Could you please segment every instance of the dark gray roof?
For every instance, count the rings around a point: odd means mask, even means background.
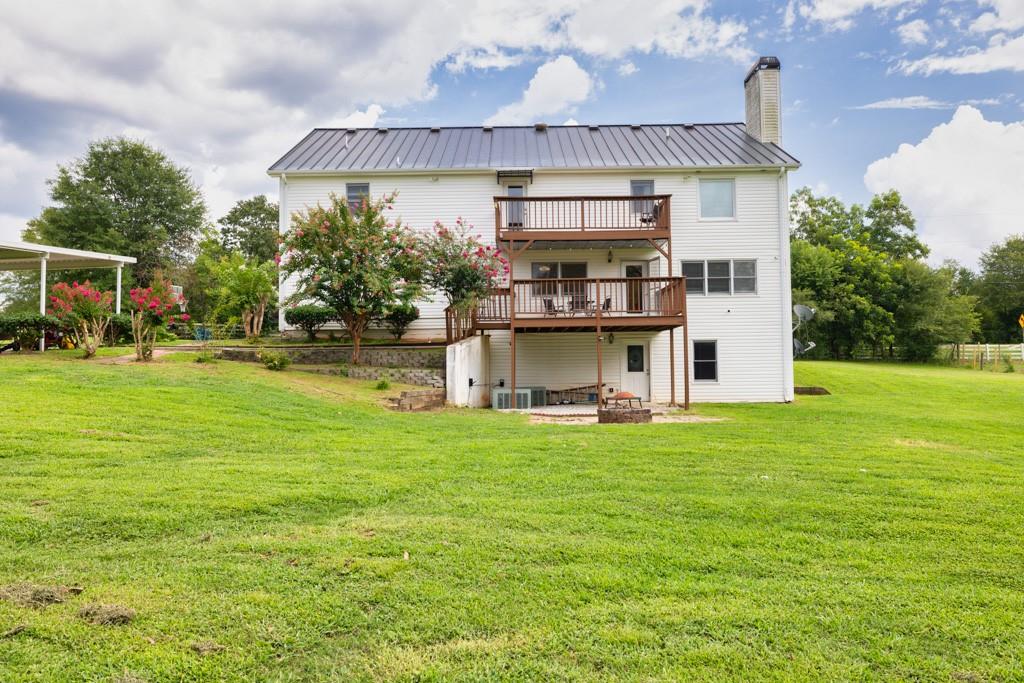
[[[687,124],[585,126],[522,126],[414,128],[315,129],[270,168],[269,173],[305,172],[536,168],[707,168],[749,166],[797,166],[800,162],[775,145],[762,143],[747,135],[743,123]]]

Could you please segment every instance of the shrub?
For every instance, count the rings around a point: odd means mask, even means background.
[[[317,332],[334,318],[332,310],[327,306],[312,304],[293,306],[285,311],[285,322],[306,332],[309,341],[314,341]]]
[[[188,314],[174,315],[173,310],[179,303],[179,298],[174,292],[170,281],[163,278],[159,270],[154,276],[152,284],[146,288],[138,288],[130,290],[130,300],[132,331],[136,349],[136,357],[138,361],[147,361],[152,358],[153,348],[158,334],[166,325],[179,320],[186,322],[191,319]]]
[[[49,332],[56,332],[62,328],[62,323],[54,317],[35,313],[16,313],[0,315],[0,340],[11,340],[17,343],[21,349],[31,349],[37,346],[39,339]]]
[[[1004,365],[1003,372],[1007,373],[1011,373],[1015,372],[1015,368],[1011,356],[1008,354],[1004,354],[1002,358]]]
[[[420,315],[419,309],[412,304],[406,303],[394,307],[385,317],[386,326],[393,336],[395,341],[399,341],[404,335],[411,323],[418,319]]]
[[[388,376],[384,374],[375,385],[375,389],[383,391],[389,389],[391,386]]]
[[[194,359],[194,362],[201,364],[215,363],[217,360],[214,355],[212,351],[204,348],[203,350],[199,351]]]
[[[75,282],[70,285],[62,281],[52,286],[50,298],[50,313],[68,327],[77,347],[82,350],[85,358],[93,357],[104,339],[112,312],[113,292],[94,289],[90,282],[81,283]]]
[[[131,315],[122,313],[111,315],[108,327],[108,337],[110,345],[116,345],[120,343],[125,343],[132,338],[132,328]]]
[[[267,369],[275,371],[281,371],[288,367],[291,363],[291,359],[286,353],[279,351],[261,350],[259,356],[262,362]]]

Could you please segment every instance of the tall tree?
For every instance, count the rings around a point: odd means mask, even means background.
[[[222,243],[227,250],[240,252],[246,259],[261,262],[272,261],[277,250],[279,208],[277,203],[269,201],[265,195],[257,195],[251,198],[239,200],[226,215],[219,219],[218,223],[221,227]]]
[[[1007,237],[1003,243],[995,245],[983,254],[980,260],[981,271],[977,284],[977,291],[981,299],[983,318],[983,328],[986,341],[997,342],[1020,341],[1022,333],[1017,321],[1020,315],[1024,314],[1024,234]]]
[[[118,137],[91,142],[84,157],[58,167],[57,176],[49,182],[51,199],[56,205],[44,208],[39,217],[32,220],[24,233],[24,239],[66,247],[117,253],[136,257],[139,261],[133,269],[134,281],[147,284],[156,270],[170,267],[185,260],[205,219],[205,203],[188,170],[175,164],[162,152],[141,141]],[[97,272],[94,280],[108,280],[110,274]]]

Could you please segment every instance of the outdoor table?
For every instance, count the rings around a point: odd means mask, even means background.
[[[618,409],[624,401],[627,408],[633,408],[633,401],[636,401],[636,408],[642,408],[642,398],[629,392],[619,392],[608,398]]]

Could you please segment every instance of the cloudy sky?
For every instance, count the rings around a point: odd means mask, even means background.
[[[121,134],[146,139],[192,170],[216,220],[238,198],[277,191],[264,170],[313,126],[530,124],[534,122],[631,123],[742,121],[742,77],[757,54],[778,55],[783,63],[784,146],[805,164],[792,181],[854,202],[894,186],[904,194],[937,258],[956,257],[971,264],[987,245],[1024,228],[1024,0],[649,0],[525,0],[478,2],[471,0],[310,0],[226,2],[213,0],[0,2],[0,238],[14,238],[47,201],[46,184],[58,164],[81,155],[90,139]]]

